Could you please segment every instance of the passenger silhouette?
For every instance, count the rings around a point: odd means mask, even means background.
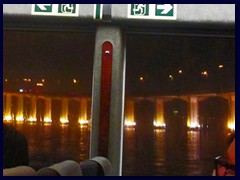
[[[24,135],[23,135],[14,128],[13,126],[3,123],[3,169],[6,168],[10,168],[18,166],[26,166],[29,164],[28,149],[28,144],[26,139]]]
[[[230,135],[229,138],[228,144],[229,146],[226,153],[225,157],[219,156],[215,158],[215,169],[213,173],[213,176],[235,176],[235,133],[234,133]]]

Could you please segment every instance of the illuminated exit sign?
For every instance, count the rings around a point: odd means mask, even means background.
[[[78,16],[79,12],[79,4],[32,4],[32,9],[31,14],[34,15],[38,15],[55,16]]]
[[[129,4],[128,7],[128,18],[137,19],[161,19],[172,20],[176,20],[177,18],[177,5],[175,4]]]

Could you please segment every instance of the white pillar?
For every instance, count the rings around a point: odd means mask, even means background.
[[[32,122],[36,122],[37,118],[36,117],[36,111],[37,107],[36,109],[37,101],[37,100],[36,96],[32,96],[31,99],[31,104],[30,113],[28,119],[28,121]]]
[[[165,127],[166,125],[164,119],[164,106],[163,99],[157,98],[156,103],[156,118],[154,122],[154,126],[159,127]]]
[[[61,123],[68,123],[69,122],[68,117],[68,99],[67,98],[63,98],[62,101],[61,115],[60,120]]]
[[[235,129],[235,95],[230,95],[229,101],[230,107],[230,116],[228,120],[228,128],[236,130]]]
[[[47,97],[45,100],[45,111],[44,118],[44,122],[52,122],[51,112],[52,106],[52,102],[51,98]]]
[[[11,95],[12,94],[6,94],[6,104],[5,109],[4,120],[8,121],[12,120],[11,107],[12,100]]]
[[[87,124],[88,123],[87,118],[87,100],[88,99],[84,98],[80,100],[80,111],[78,121],[80,124]]]
[[[17,110],[16,121],[22,121],[20,122],[24,121],[23,112],[23,95],[19,95],[18,98],[18,104],[17,108],[18,106]]]
[[[126,100],[125,113],[125,125],[128,126],[135,126],[136,124],[134,117],[134,100],[128,99],[130,100]]]
[[[190,109],[189,116],[187,124],[188,127],[192,128],[196,128],[200,127],[198,115],[198,98],[194,96],[191,96],[190,99]]]

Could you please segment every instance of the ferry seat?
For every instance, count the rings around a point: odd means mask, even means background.
[[[80,166],[82,171],[83,176],[111,176],[112,174],[112,167],[110,161],[106,158],[101,156],[97,156],[93,158],[79,163]]]
[[[28,166],[16,166],[18,167],[7,168],[3,169],[3,176],[36,176],[36,172],[32,167]]]
[[[82,176],[82,171],[78,163],[72,160],[67,160],[60,162],[61,163],[54,164],[51,166],[42,168],[37,171],[36,175],[39,176]]]
[[[110,162],[107,158],[100,156],[98,156],[91,159],[86,160],[79,163],[76,162],[72,160],[66,160],[59,163],[54,164],[48,167],[44,167],[36,171],[31,167],[29,166],[18,166],[16,167],[3,169],[3,176],[111,176],[112,174],[112,167]]]

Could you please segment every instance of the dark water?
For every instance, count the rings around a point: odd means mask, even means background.
[[[207,176],[211,175],[213,168],[213,158],[218,155],[223,154],[226,149],[226,144],[224,139],[226,135],[224,133],[220,133],[212,129],[201,131],[192,131],[178,130],[178,128],[165,130],[156,129],[146,133],[140,133],[137,129],[129,128],[125,128],[124,131],[123,168],[123,175],[128,176],[135,175],[140,176],[151,175],[164,176]],[[29,145],[30,161],[30,165],[36,169],[56,163],[67,159],[71,159],[79,162],[88,159],[90,135],[90,131],[88,127],[82,127],[78,124],[64,125],[65,126],[57,125],[25,124],[16,124],[16,128],[24,134],[27,138]]]
[[[124,148],[124,155],[123,162],[124,160],[123,175],[133,175],[146,176],[150,175],[169,176],[206,176],[211,175],[213,168],[213,158],[224,152],[226,147],[222,139],[213,134],[213,132],[209,133],[208,131],[203,132],[197,131],[186,131],[181,132],[174,130],[154,130],[152,134],[148,134],[137,138],[136,131],[133,129],[125,129]]]

